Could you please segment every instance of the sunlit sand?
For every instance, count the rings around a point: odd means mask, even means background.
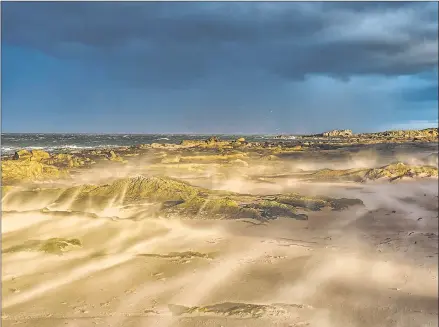
[[[390,165],[393,159],[377,154],[366,159],[360,151],[349,160],[333,159],[324,163],[286,158],[273,165],[262,160],[246,159],[247,165],[230,165],[212,158],[190,166],[193,158],[184,166],[157,163],[153,153],[140,155],[124,164],[103,162],[79,171],[73,178],[36,180],[4,186],[2,204],[2,269],[3,325],[8,326],[234,326],[412,326],[437,326],[437,195],[437,167],[425,166],[418,177],[403,177],[393,181],[390,173],[373,172],[380,178],[361,183],[344,178],[352,173],[363,176],[363,170]],[[320,172],[329,167],[338,180],[323,178]],[[398,166],[402,173],[407,173],[406,166]],[[410,154],[398,153],[399,159]],[[422,164],[421,153],[416,162]],[[302,176],[319,176],[311,179]]]

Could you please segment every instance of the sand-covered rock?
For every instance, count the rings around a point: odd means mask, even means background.
[[[3,253],[20,252],[43,252],[53,254],[60,254],[74,250],[82,247],[82,242],[78,239],[51,238],[46,240],[29,240],[20,245],[14,246],[3,250]]]
[[[69,176],[68,172],[66,170],[60,169],[54,166],[42,163],[42,162],[30,160],[2,160],[2,183],[6,185],[14,184],[22,182],[26,182],[56,179],[65,178]]]
[[[370,180],[370,181],[384,179],[391,181],[404,178],[425,177],[438,177],[438,168],[431,166],[412,166],[400,162],[377,168],[347,169],[345,170],[339,170],[323,169],[316,172],[305,175],[301,178],[316,181],[343,181],[364,182]]]
[[[40,150],[32,150],[31,153],[32,156],[31,157],[32,160],[41,161],[45,159],[46,159],[50,158],[50,154],[47,152]]]
[[[57,167],[70,168],[76,168],[84,166],[87,162],[91,162],[92,161],[88,158],[80,158],[80,157],[69,154],[60,153],[55,155],[44,161],[46,163]]]
[[[116,152],[112,150],[110,151],[109,151],[107,155],[107,159],[111,161],[116,162],[126,163],[127,161],[123,159],[120,155],[115,153]]]
[[[281,217],[288,217],[298,219],[307,219],[307,216],[297,210],[319,210],[324,207],[336,210],[344,209],[350,205],[361,205],[361,201],[355,200],[320,198],[304,198],[296,194],[292,194],[268,196],[254,196],[222,191],[214,191],[194,186],[182,181],[166,177],[151,177],[139,176],[137,177],[120,179],[106,185],[85,185],[62,189],[40,189],[35,191],[15,192],[8,197],[9,203],[14,203],[14,198],[19,202],[20,197],[32,197],[32,193],[46,198],[45,206],[50,207],[50,210],[65,210],[83,212],[99,212],[112,207],[137,206],[150,216],[157,216],[208,219],[241,218],[251,218],[263,220]]]
[[[30,158],[32,155],[30,151],[26,150],[23,149],[23,150],[16,151],[13,157],[13,160],[17,160],[30,159]]]
[[[24,149],[16,152],[15,153],[13,157],[13,160],[27,160],[42,161],[42,160],[50,158],[50,154],[49,153],[42,150],[33,150],[29,151]]]
[[[294,312],[297,316],[297,310],[313,309],[311,306],[299,304],[285,304],[281,303],[273,304],[264,304],[242,303],[226,302],[224,303],[219,303],[211,305],[187,307],[186,306],[170,304],[168,307],[171,312],[174,316],[213,316],[241,318],[251,318],[272,317],[287,316]]]
[[[190,155],[180,157],[180,162],[186,162],[184,163],[195,162],[213,163],[218,162],[230,162],[238,159],[242,160],[247,158],[249,154],[240,152],[238,153],[232,153],[212,154],[198,155],[188,156]]]

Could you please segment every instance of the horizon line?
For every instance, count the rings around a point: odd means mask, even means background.
[[[193,133],[189,132],[181,133],[167,133],[163,132],[159,133],[148,133],[116,132],[111,133],[109,132],[5,132],[1,131],[1,135],[6,134],[30,134],[34,135],[41,134],[50,134],[63,135],[67,134],[80,135],[174,135],[172,136],[181,135],[193,135],[208,136],[225,135],[236,136],[241,135],[245,136],[260,135],[289,135],[293,136],[314,135],[323,134],[321,133],[337,130],[347,130],[345,129],[329,129],[322,132],[314,133],[288,133],[284,132],[276,133],[199,133],[195,132]],[[436,125],[431,127],[408,129],[394,129],[382,130],[374,132],[373,131],[367,132],[361,132],[357,133],[353,132],[353,134],[364,134],[385,132],[396,131],[417,131],[430,129],[439,128],[439,126]]]

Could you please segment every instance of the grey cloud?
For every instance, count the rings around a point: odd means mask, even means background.
[[[322,74],[342,78],[358,75],[374,74],[387,75],[412,74],[437,68],[438,52],[437,19],[438,3],[385,2],[303,3],[224,3],[94,2],[48,2],[44,3],[18,2],[2,3],[2,21],[3,43],[25,47],[31,47],[53,56],[80,59],[87,65],[103,65],[110,76],[135,85],[150,85],[182,87],[204,77],[224,74],[235,75],[244,74],[254,68],[283,79],[294,80],[302,79],[309,74]]]
[[[421,88],[406,90],[403,92],[402,96],[404,100],[411,102],[433,102],[433,103],[438,101],[438,84],[436,80],[436,83],[432,85]]]

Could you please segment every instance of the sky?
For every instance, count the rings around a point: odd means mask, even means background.
[[[410,129],[438,126],[438,2],[120,2],[1,2],[2,132],[107,133],[291,134],[314,133],[335,129],[352,129],[355,133],[403,128]]]

